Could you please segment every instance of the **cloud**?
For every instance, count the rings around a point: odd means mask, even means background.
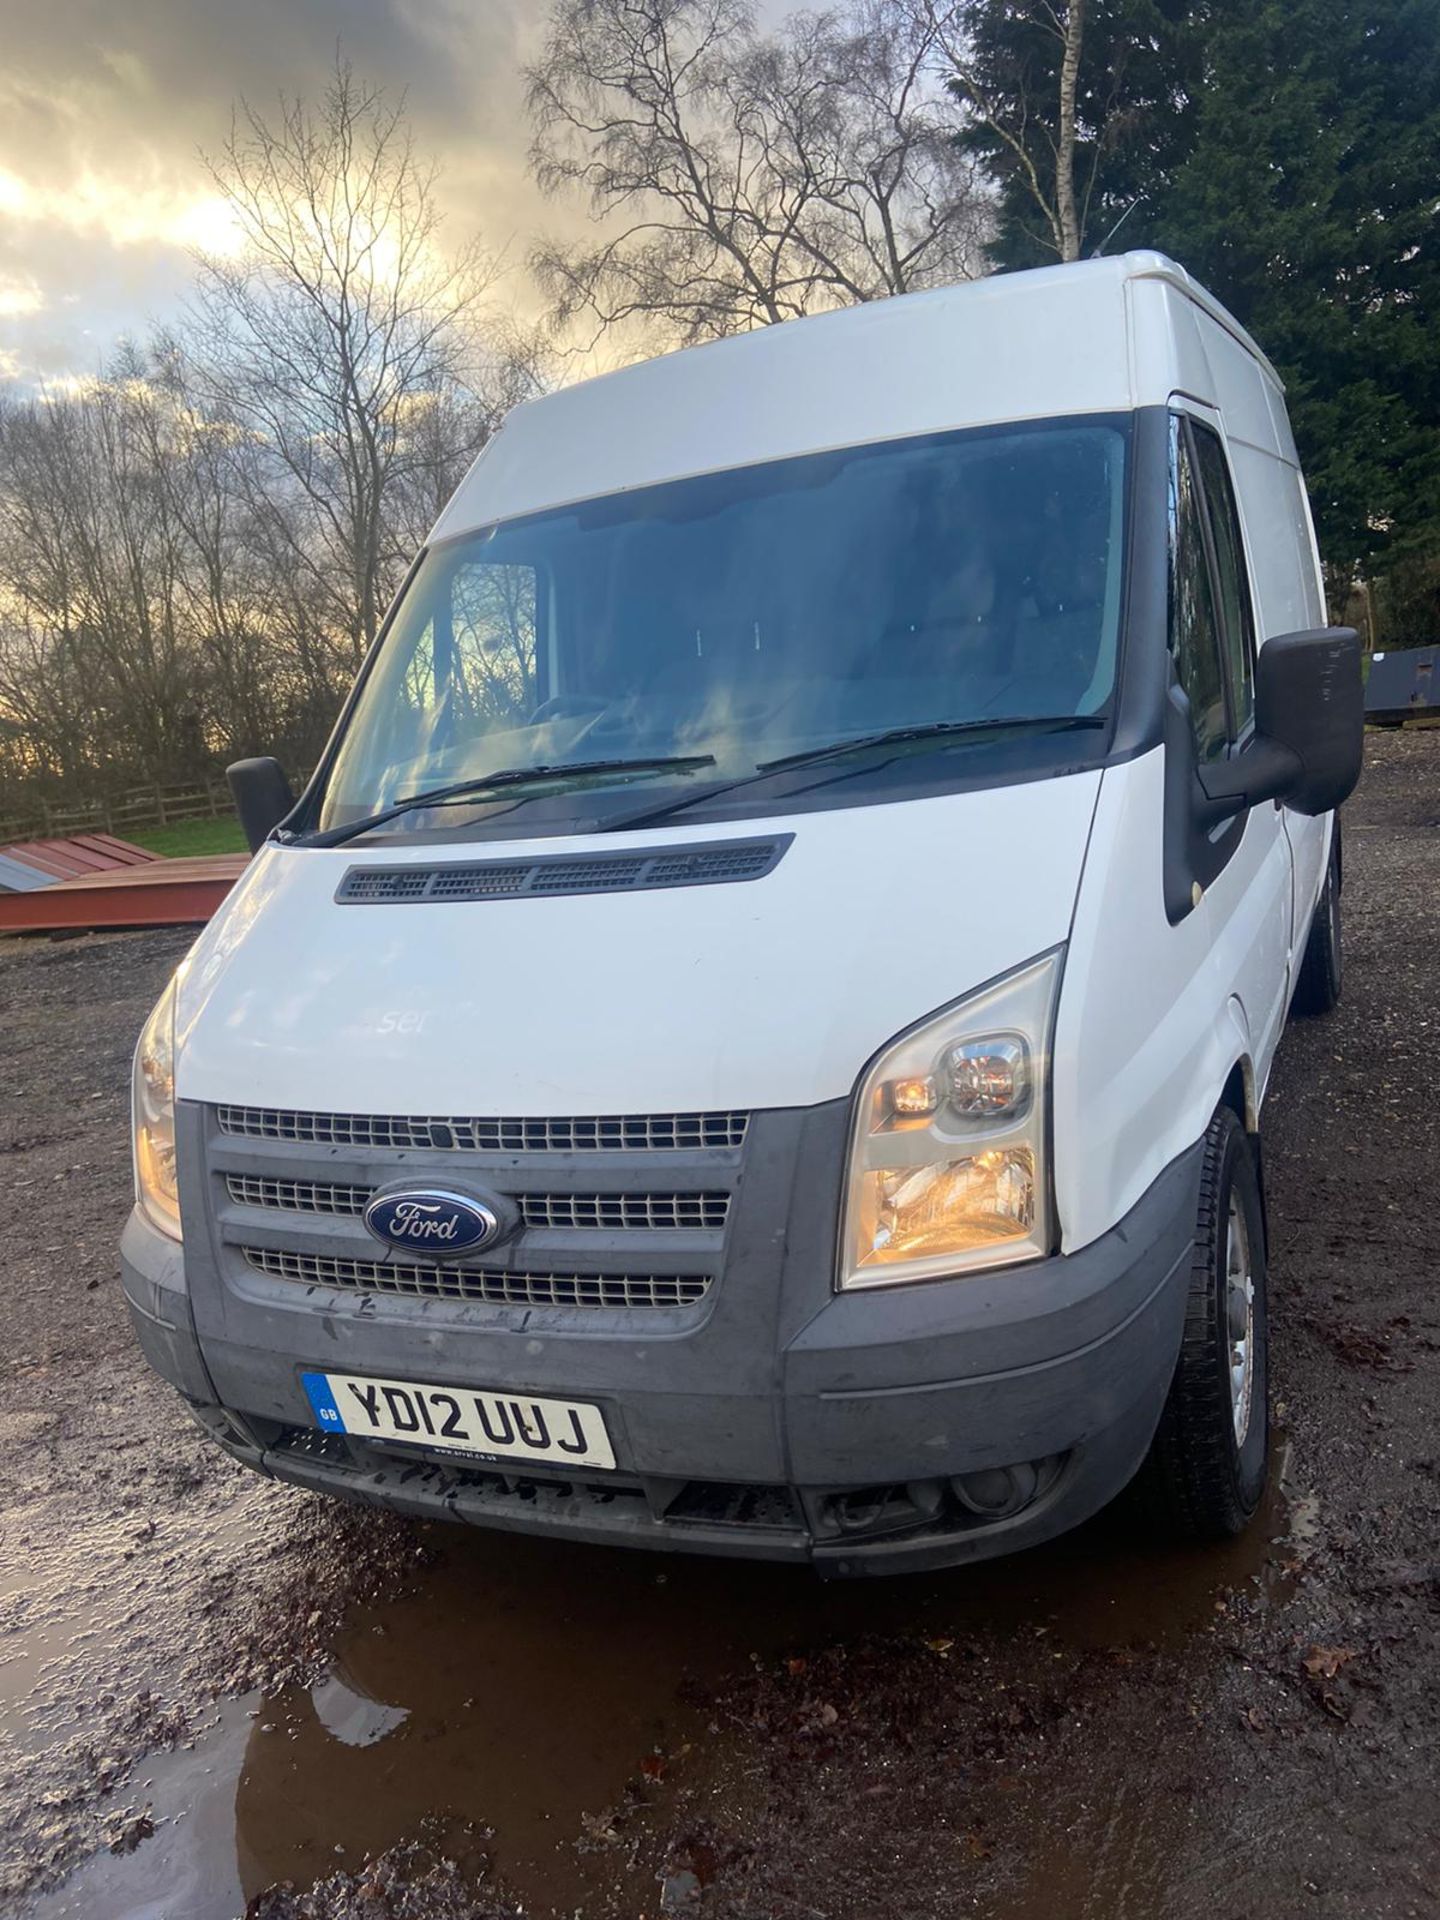
[[[0,273],[0,318],[32,314],[43,308],[46,303],[45,295],[36,281],[28,276],[16,276]]]
[[[129,0],[47,0],[7,11],[0,116],[0,369],[36,379],[96,369],[118,334],[173,311],[190,276],[190,247],[225,250],[233,235],[200,155],[218,150],[229,130],[233,102],[242,94],[264,114],[282,91],[313,96],[323,88],[339,46],[363,76],[405,96],[418,144],[443,167],[441,201],[457,241],[478,230],[489,245],[520,260],[536,227],[550,218],[526,172],[520,67],[533,49],[545,12],[536,0]]]

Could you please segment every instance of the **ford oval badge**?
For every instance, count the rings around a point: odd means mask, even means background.
[[[375,1195],[363,1211],[364,1225],[378,1240],[396,1249],[442,1259],[485,1247],[499,1237],[502,1225],[499,1213],[485,1202],[440,1189],[391,1190]]]

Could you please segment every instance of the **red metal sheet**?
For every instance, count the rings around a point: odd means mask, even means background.
[[[7,855],[41,872],[62,879],[77,870],[75,866],[63,856],[54,842],[27,842],[16,844],[6,848]]]
[[[153,863],[165,857],[146,848],[125,841],[113,835],[98,833],[73,836],[73,845],[105,857],[116,865],[127,866]]]
[[[35,869],[63,880],[73,876],[152,864],[163,857],[110,835],[88,834],[78,836],[17,843],[1,849],[7,856]]]
[[[0,895],[0,931],[46,931],[198,924],[209,920],[248,864],[245,854],[184,859],[164,859],[73,877],[33,892]]]

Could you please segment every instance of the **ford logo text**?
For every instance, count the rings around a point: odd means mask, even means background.
[[[481,1201],[441,1190],[391,1191],[375,1195],[366,1207],[362,1218],[368,1231],[384,1244],[408,1252],[417,1252],[441,1259],[488,1246],[501,1236],[502,1224],[498,1211]]]

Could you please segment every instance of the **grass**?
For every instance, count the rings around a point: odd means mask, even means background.
[[[122,835],[134,844],[168,857],[186,857],[246,852],[246,843],[237,819],[223,818],[201,819],[169,825],[132,830]]]

